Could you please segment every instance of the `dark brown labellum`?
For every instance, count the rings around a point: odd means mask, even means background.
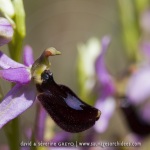
[[[41,103],[53,119],[60,127],[66,131],[70,132],[74,132],[74,133],[83,131],[93,126],[100,116],[100,111],[97,109],[89,105],[82,101],[67,87],[63,85],[57,85],[53,79],[53,76],[51,72],[47,70],[46,70],[42,73],[41,78],[43,82],[41,83],[43,84],[37,84],[37,89],[39,93],[38,98]]]
[[[121,103],[121,110],[122,110],[127,122],[129,126],[132,131],[133,132],[142,137],[145,137],[149,135],[150,133],[150,125],[146,122],[143,120],[142,119],[138,114],[134,105],[132,103],[131,105],[130,99],[129,101],[127,97],[124,97]]]

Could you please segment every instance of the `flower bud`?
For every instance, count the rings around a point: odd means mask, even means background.
[[[11,1],[12,0],[0,0],[0,11],[5,14],[11,18],[15,15],[15,13],[13,5]]]
[[[12,26],[8,20],[4,18],[0,17],[0,46],[1,46],[5,44],[6,44],[12,40],[13,34],[14,32]]]

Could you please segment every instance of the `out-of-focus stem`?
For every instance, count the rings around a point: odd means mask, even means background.
[[[3,96],[4,98],[3,92],[0,84],[0,101],[1,103]]]
[[[35,130],[36,139],[39,141],[43,141],[44,137],[44,133],[45,127],[46,117],[47,113],[46,112],[43,108],[38,102],[37,105],[37,111],[35,124],[35,128],[36,132]]]
[[[118,0],[119,8],[120,20],[122,25],[122,29],[123,35],[122,33],[123,39],[123,41],[125,45],[127,54],[129,59],[132,61],[137,61],[139,58],[138,48],[139,34],[139,27],[137,19],[135,5],[134,6],[134,1],[128,0]]]
[[[141,14],[142,11],[148,8],[150,4],[150,0],[134,0],[134,1],[137,11],[138,14]]]
[[[46,118],[47,113],[46,112],[43,108],[39,103],[37,103],[36,116],[35,120],[35,124],[34,128],[32,132],[32,138],[31,136],[32,140],[31,138],[32,143],[40,141],[43,141],[44,137],[45,124]],[[29,149],[31,150],[46,150],[46,148],[44,149],[44,147],[37,147],[33,146]]]
[[[4,130],[7,137],[10,150],[20,150],[20,143],[19,138],[20,140],[19,129],[20,129],[19,126],[19,119],[18,117],[14,119],[6,125],[4,126]]]

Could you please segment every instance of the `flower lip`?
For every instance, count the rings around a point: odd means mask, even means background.
[[[67,87],[63,85],[58,85],[53,79],[52,73],[48,70],[45,70],[42,75],[44,81],[40,84],[36,84],[37,89],[39,93],[38,98],[38,99],[53,119],[60,127],[66,131],[75,133],[84,131],[85,130],[93,126],[98,119],[99,119],[101,112],[97,109],[87,104],[78,98],[73,91],[72,91]]]

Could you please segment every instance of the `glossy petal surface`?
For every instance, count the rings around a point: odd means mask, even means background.
[[[2,127],[8,122],[16,117],[22,113],[32,105],[35,99],[36,95],[36,90],[34,84],[31,82],[30,84],[22,85],[18,84],[13,87],[11,91],[8,93],[0,104],[0,128]]]
[[[37,88],[40,93],[38,97],[39,100],[50,115],[57,124],[63,129],[69,132],[80,132],[85,130],[93,126],[100,116],[100,111],[97,109],[87,104],[82,101],[67,87],[63,85],[57,85],[54,81],[51,73],[47,72],[43,75],[44,79],[45,79],[41,85],[37,85]]]
[[[132,131],[133,132],[142,137],[144,137],[149,136],[150,132],[150,124],[145,121],[139,116],[135,107],[129,100],[125,98],[125,100],[124,98],[121,102],[121,108],[128,124],[129,126]]]
[[[31,76],[29,70],[26,69],[28,68],[12,68],[8,69],[0,70],[0,77],[4,79],[9,81],[23,84],[27,83],[31,80]]]

